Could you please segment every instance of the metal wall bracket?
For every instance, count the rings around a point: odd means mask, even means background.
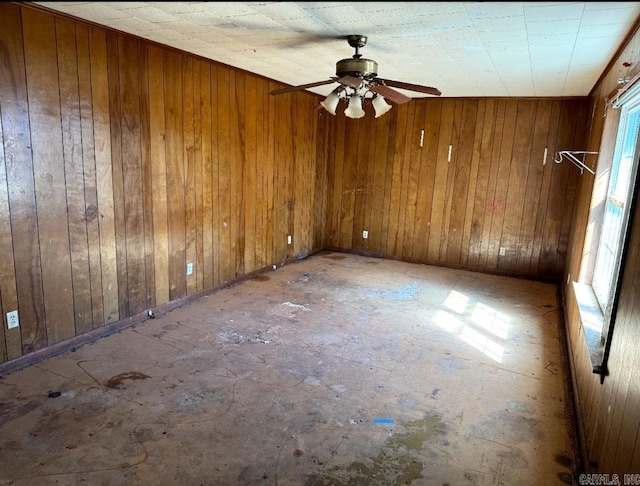
[[[585,170],[594,175],[595,173],[585,162],[586,155],[595,155],[599,152],[581,151],[573,151],[564,150],[556,152],[556,157],[554,160],[555,163],[561,163],[564,158],[568,159],[569,161],[580,169],[581,174],[583,174]]]

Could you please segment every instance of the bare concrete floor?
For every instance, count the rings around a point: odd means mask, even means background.
[[[408,263],[326,252],[281,268],[85,346],[0,378],[0,484],[25,485],[342,485],[538,485],[571,484],[572,444],[568,424],[560,306],[555,285]]]

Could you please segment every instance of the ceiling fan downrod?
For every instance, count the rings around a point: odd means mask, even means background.
[[[359,77],[363,79],[372,78],[378,75],[378,65],[376,61],[369,59],[363,59],[358,50],[367,44],[367,36],[361,35],[350,35],[347,39],[350,46],[355,49],[355,53],[352,58],[342,59],[336,63],[336,74],[340,79],[344,76],[350,75]]]

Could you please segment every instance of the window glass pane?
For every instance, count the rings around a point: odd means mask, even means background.
[[[633,188],[634,168],[634,160],[640,124],[640,111],[639,106],[622,114],[620,127],[622,136],[618,141],[612,165],[604,211],[602,230],[598,246],[592,286],[598,300],[605,314],[610,310],[611,305],[619,270],[619,263],[628,217],[630,197]]]

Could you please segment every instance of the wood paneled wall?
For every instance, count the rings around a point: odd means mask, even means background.
[[[0,363],[224,283],[263,268],[309,254],[323,245],[326,157],[326,118],[314,110],[318,97],[303,92],[274,98],[267,93],[280,85],[247,73],[24,5],[0,3],[0,310],[4,320],[0,334]],[[19,310],[20,328],[7,330],[5,312]],[[186,263],[193,262],[193,275],[186,276]]]
[[[575,190],[580,177],[575,166],[552,163],[555,149],[582,149],[588,112],[585,100],[473,99],[423,99],[396,106],[385,117],[352,120],[315,110],[319,98],[308,93],[268,96],[278,84],[242,71],[29,6],[0,4],[0,257],[0,310],[4,320],[0,336],[0,362],[5,362],[216,287],[276,263],[301,257],[324,247],[528,277],[559,277],[564,268]],[[18,309],[21,327],[7,330],[5,312]],[[193,262],[194,274],[186,276],[186,263]]]
[[[352,121],[339,113],[330,135],[336,142],[329,153],[327,207],[327,246],[406,260],[537,278],[560,278],[564,268],[575,190],[581,172],[569,163],[553,163],[556,150],[581,150],[585,144],[589,105],[586,99],[569,100],[547,99],[422,99],[394,107],[386,116],[376,119],[371,116]],[[499,255],[500,246],[505,248],[505,255]],[[368,239],[363,239],[363,230],[368,231]]]
[[[640,473],[640,356],[637,349],[640,338],[640,232],[640,210],[636,209],[634,218],[630,223],[631,227],[628,257],[623,268],[618,307],[608,363],[609,373],[601,384],[600,375],[593,374],[592,365],[581,324],[575,296],[571,285],[564,286],[566,324],[572,360],[572,368],[579,426],[581,432],[583,460],[585,471],[620,474],[621,485],[624,473]],[[590,100],[593,112],[587,150],[611,154],[611,150],[604,147],[612,147],[615,142],[615,132],[605,131],[605,98],[618,87],[618,78],[627,74],[621,64],[628,61],[635,68],[640,62],[640,32],[636,29],[626,45],[593,91]],[[565,271],[564,282],[578,278],[582,262],[582,252],[588,230],[589,216],[594,179],[591,175],[585,174],[578,187],[573,218],[575,222],[569,241],[570,257]]]

